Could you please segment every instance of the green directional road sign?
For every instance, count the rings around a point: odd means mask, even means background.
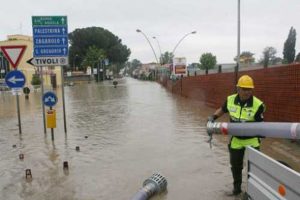
[[[47,25],[54,26],[66,26],[67,24],[67,16],[33,16],[32,19],[32,25],[35,26],[49,26]]]

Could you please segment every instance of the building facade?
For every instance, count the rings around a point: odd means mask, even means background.
[[[33,40],[31,36],[21,35],[17,34],[19,35],[9,35],[7,36],[7,40],[1,41],[0,42],[0,46],[8,46],[21,45],[25,45],[26,49],[18,65],[18,70],[22,71],[24,74],[26,78],[26,87],[31,86],[31,81],[34,74],[38,74],[39,76],[43,73],[44,86],[53,87],[57,87],[61,86],[61,68],[60,66],[54,67],[43,67],[42,73],[40,69],[40,68],[31,65],[26,62],[33,57]],[[9,65],[8,70],[13,70],[13,66]]]

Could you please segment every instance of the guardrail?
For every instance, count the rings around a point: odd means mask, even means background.
[[[247,147],[248,163],[248,172],[247,191],[248,199],[251,200],[296,200],[300,199],[300,173],[293,170],[279,162],[273,159],[251,147]]]

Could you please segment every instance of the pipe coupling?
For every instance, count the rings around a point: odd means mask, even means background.
[[[207,124],[207,134],[210,136],[214,134],[221,134],[221,124],[223,123],[217,122],[212,122],[208,121]]]

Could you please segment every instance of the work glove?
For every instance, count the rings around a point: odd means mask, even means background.
[[[207,122],[212,122],[212,123],[218,118],[217,115],[212,115],[208,117]]]
[[[208,117],[207,120],[207,127],[209,127],[211,122],[212,123],[219,117],[216,115],[212,115]],[[209,143],[210,147],[211,149],[212,147],[212,138],[213,140],[212,136],[212,132],[209,131],[209,129],[207,129],[207,133],[209,137],[209,140],[207,142]]]

